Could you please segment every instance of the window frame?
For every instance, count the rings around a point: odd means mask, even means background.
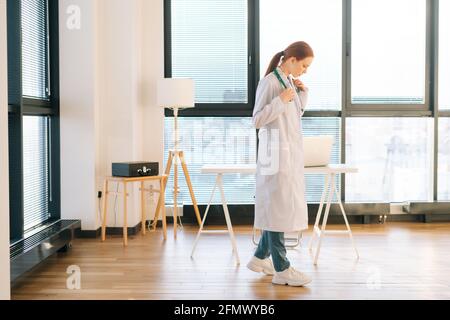
[[[352,0],[342,0],[344,8],[343,27],[343,73],[345,80],[345,84],[343,87],[343,111],[342,115],[343,127],[342,137],[343,141],[342,160],[344,163],[347,157],[345,148],[346,130],[346,118],[355,117],[425,117],[434,118],[434,137],[433,172],[433,202],[438,202],[438,144],[439,140],[438,133],[438,117],[444,115],[439,111],[438,102],[438,94],[439,46],[439,0],[426,0],[426,29],[425,96],[424,104],[380,104],[353,104],[351,97],[351,76],[352,20]],[[342,184],[341,200],[345,203],[345,174],[341,182]]]
[[[60,104],[59,71],[59,0],[47,0],[48,52],[48,57],[46,64],[49,86],[49,94],[48,99],[36,99],[23,96],[22,81],[22,44],[21,21],[21,1],[13,0],[7,0],[7,20],[8,28],[7,32],[8,42],[8,115],[11,119],[10,135],[9,139],[10,175],[10,243],[12,244],[23,239],[28,233],[45,225],[53,223],[61,219],[60,186],[60,133],[59,124]],[[49,125],[48,133],[49,151],[49,203],[48,203],[50,218],[38,226],[29,230],[24,230],[23,155],[23,117],[28,115],[48,117]]]
[[[432,108],[430,96],[430,82],[432,69],[431,65],[432,45],[430,34],[432,29],[432,20],[433,0],[426,0],[426,17],[425,34],[426,38],[425,73],[425,95],[423,104],[375,104],[377,103],[364,104],[352,103],[352,30],[352,0],[347,0],[348,3],[344,5],[348,19],[345,20],[346,41],[344,45],[346,50],[345,55],[347,60],[345,74],[346,72],[346,85],[347,89],[345,93],[346,97],[346,104],[347,114],[352,115],[368,115],[380,112],[390,116],[400,116],[403,114],[413,116],[430,116]]]
[[[247,45],[248,51],[248,70],[247,77],[248,103],[196,103],[194,109],[180,110],[180,116],[191,117],[225,116],[238,117],[243,117],[252,116],[255,96],[258,82],[255,80],[259,78],[259,56],[255,53],[259,51],[259,35],[257,34],[259,19],[255,13],[259,11],[259,1],[247,0],[248,12],[248,23],[247,27],[248,33]],[[164,64],[165,68],[164,73],[166,78],[172,78],[172,38],[171,34],[172,12],[172,0],[164,0],[164,45],[165,51],[164,58],[165,62]],[[165,109],[165,116],[173,117],[173,111]]]

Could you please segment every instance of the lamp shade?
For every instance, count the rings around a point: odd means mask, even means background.
[[[194,81],[191,79],[180,79],[166,78],[158,81],[157,90],[157,102],[159,107],[170,108],[195,108],[195,90]]]

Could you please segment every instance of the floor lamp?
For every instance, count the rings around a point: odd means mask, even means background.
[[[178,113],[180,109],[195,108],[195,94],[194,81],[190,79],[163,79],[158,82],[157,94],[158,96],[158,106],[173,110],[174,116],[174,149],[169,151],[168,160],[166,164],[165,173],[169,178],[173,164],[174,170],[174,187],[173,191],[174,207],[173,215],[174,221],[174,237],[177,238],[177,200],[179,191],[178,184],[178,165],[181,164],[192,201],[198,224],[201,225],[201,219],[185,159],[184,152],[179,149]],[[166,205],[159,203],[156,209],[156,216],[152,227],[155,229],[159,217],[160,205]],[[168,179],[166,179],[163,188],[166,188]]]

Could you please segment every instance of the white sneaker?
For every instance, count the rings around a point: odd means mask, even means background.
[[[297,286],[303,286],[311,282],[312,280],[310,277],[303,273],[296,270],[292,267],[289,267],[289,268],[281,272],[276,272],[272,280],[273,285],[274,284],[282,285]]]
[[[266,274],[267,275],[274,275],[275,272],[273,264],[270,258],[263,259],[263,260],[253,256],[249,263],[247,265],[248,269],[249,269],[255,272],[262,272]]]

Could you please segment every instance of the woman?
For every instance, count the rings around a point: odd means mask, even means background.
[[[304,113],[308,98],[308,88],[297,78],[307,72],[314,58],[314,52],[306,42],[295,42],[286,49],[276,54],[269,65],[265,78],[260,81],[257,91],[253,116],[253,123],[259,131],[259,148],[256,183],[255,220],[255,228],[260,229],[262,234],[257,250],[247,266],[253,271],[273,275],[272,283],[281,285],[300,286],[305,285],[311,281],[309,277],[291,267],[286,255],[286,249],[284,241],[284,232],[298,232],[308,228],[308,221],[307,204],[305,198],[303,143],[301,123],[301,118]]]

